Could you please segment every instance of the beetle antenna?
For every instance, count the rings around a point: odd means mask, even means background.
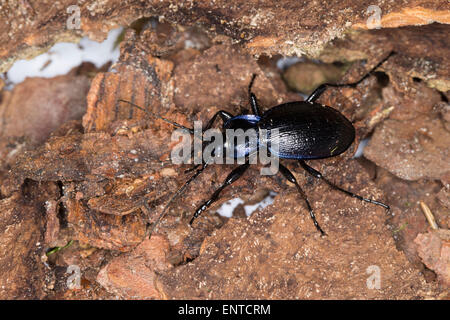
[[[148,114],[149,115],[162,120],[178,128],[184,129],[189,131],[192,134],[194,134],[194,129],[190,128],[187,127],[168,119],[161,116],[148,110],[141,107],[129,101],[121,99],[117,100],[120,102],[124,102],[130,104],[131,106],[136,108]]]

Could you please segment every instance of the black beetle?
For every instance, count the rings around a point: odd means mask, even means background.
[[[389,206],[381,202],[365,198],[337,186],[326,178],[318,171],[306,164],[305,160],[321,159],[336,156],[346,151],[355,139],[355,130],[351,122],[338,111],[330,107],[319,104],[315,102],[328,87],[355,87],[371,74],[395,52],[392,52],[356,82],[344,84],[336,84],[326,83],[319,86],[305,101],[289,102],[271,108],[263,113],[261,113],[256,97],[251,91],[256,75],[253,75],[248,88],[249,99],[253,114],[247,114],[235,116],[223,110],[217,112],[203,129],[203,132],[211,127],[218,116],[223,120],[223,129],[244,129],[251,128],[267,130],[268,134],[266,144],[277,139],[278,149],[275,155],[281,159],[291,159],[298,160],[301,166],[314,177],[321,179],[334,189],[361,200],[384,207],[389,210]],[[223,183],[208,200],[198,207],[190,221],[190,224],[217,199],[223,189],[240,178],[249,166],[248,157],[255,147],[236,145],[238,151],[234,152],[234,158],[245,158],[245,163],[238,166],[228,175]],[[279,170],[286,179],[295,185],[299,193],[306,203],[311,217],[316,228],[322,235],[326,235],[317,221],[313,210],[306,195],[291,172],[280,163]],[[188,185],[207,167],[209,163],[205,162],[186,171],[195,171],[188,181],[174,194],[154,224],[152,231],[162,218],[172,201],[185,190]],[[194,133],[193,129],[186,127],[151,112],[126,100],[119,100],[127,103],[155,117],[163,120],[177,127],[182,128]],[[276,135],[270,134],[274,129],[278,130]],[[144,206],[148,206],[145,200]]]

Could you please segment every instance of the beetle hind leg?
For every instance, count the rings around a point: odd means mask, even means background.
[[[319,98],[324,92],[328,87],[333,87],[337,88],[342,87],[352,87],[354,88],[364,80],[374,73],[377,68],[379,67],[387,60],[393,55],[397,53],[393,51],[391,51],[386,57],[379,62],[369,71],[361,78],[357,81],[350,83],[337,84],[329,83],[325,83],[321,85],[317,88],[310,94],[306,100],[308,102],[313,102]]]
[[[363,197],[347,190],[341,188],[333,183],[327,179],[318,171],[306,164],[303,160],[299,160],[300,163],[303,168],[310,174],[314,177],[320,179],[321,179],[325,182],[332,188],[339,191],[344,193],[350,196],[366,202],[381,206],[389,211],[390,207],[389,206],[381,202]]]

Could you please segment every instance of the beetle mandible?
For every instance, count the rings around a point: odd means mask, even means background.
[[[368,77],[390,57],[396,52],[391,52],[360,79],[356,82],[340,84],[324,83],[314,90],[305,101],[299,101],[280,104],[261,113],[255,94],[251,91],[256,75],[253,75],[248,88],[248,92],[252,114],[247,114],[235,116],[223,110],[218,111],[208,122],[203,131],[211,128],[218,117],[223,121],[222,130],[255,128],[256,130],[265,129],[268,134],[266,144],[277,140],[278,148],[275,154],[278,158],[297,160],[306,172],[316,178],[320,179],[336,190],[363,201],[384,207],[389,211],[389,206],[381,202],[363,197],[342,188],[327,179],[318,171],[307,164],[305,160],[323,159],[336,156],[346,151],[355,140],[355,129],[350,121],[342,113],[330,107],[315,102],[328,87],[355,87]],[[220,192],[240,178],[249,167],[248,155],[254,151],[246,145],[236,145],[233,154],[235,158],[245,158],[245,162],[232,170],[225,180],[212,196],[198,207],[189,223],[191,225],[197,217],[219,198]],[[311,218],[316,228],[322,235],[326,234],[317,222],[314,212],[306,194],[300,186],[291,171],[279,162],[279,170],[285,179],[293,183],[307,206]],[[153,225],[150,235],[163,217],[173,200],[185,190],[189,184],[193,181],[207,168],[210,163],[203,161],[203,163],[196,165],[186,172],[195,171],[182,187],[175,192]],[[163,117],[126,100],[119,100],[143,111],[152,116],[163,120],[176,127],[187,130],[193,135],[194,129],[186,127]],[[272,136],[270,133],[276,130],[277,134]],[[225,141],[223,148],[227,148],[227,141]],[[146,201],[142,204],[149,209]]]

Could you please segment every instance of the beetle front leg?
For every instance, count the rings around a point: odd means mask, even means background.
[[[219,115],[223,122],[225,122],[234,116],[231,115],[231,114],[223,110],[220,110],[214,114],[212,118],[208,121],[207,125],[202,128],[202,133],[211,128],[214,123],[214,122]],[[201,164],[198,164],[194,165],[190,168],[184,171],[184,173],[188,173],[196,170]],[[194,156],[194,149],[191,149],[191,153],[190,158],[192,159]],[[203,141],[202,152],[204,148],[204,143]]]
[[[227,177],[222,185],[215,191],[211,197],[200,206],[197,209],[189,223],[191,226],[193,222],[203,211],[204,211],[214,202],[217,200],[220,194],[223,189],[237,180],[241,177],[248,168],[250,163],[246,163],[241,165],[234,169]]]
[[[289,169],[288,169],[280,163],[279,166],[280,171],[285,178],[296,186],[301,196],[304,200],[306,203],[311,217],[316,228],[321,234],[323,236],[327,234],[322,230],[322,229],[316,219],[314,212],[304,191],[302,190],[293,174],[291,173]]]
[[[378,201],[370,199],[368,199],[341,188],[336,185],[324,177],[320,172],[306,164],[303,160],[299,160],[300,163],[303,168],[310,174],[314,177],[320,179],[321,179],[327,183],[328,185],[334,189],[344,193],[350,196],[366,202],[381,206],[388,210],[391,208],[387,205]]]
[[[203,127],[202,131],[205,131],[211,128],[215,120],[219,115],[224,123],[225,122],[231,118],[232,118],[232,115],[229,113],[223,110],[220,110],[210,119],[205,127]]]
[[[260,111],[256,96],[251,90],[252,87],[255,79],[256,78],[256,74],[253,74],[248,89],[248,93],[251,107],[254,114],[254,115],[259,116],[261,112]]]

